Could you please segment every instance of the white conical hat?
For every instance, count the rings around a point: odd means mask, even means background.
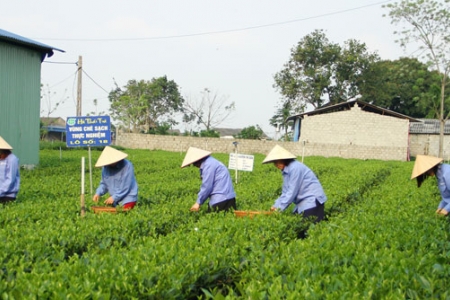
[[[95,167],[100,167],[112,164],[126,158],[128,155],[125,153],[109,146],[106,146],[102,152],[95,165]]]
[[[197,161],[210,155],[212,153],[211,152],[197,148],[193,147],[190,147],[187,152],[183,161],[181,168],[183,168]]]
[[[0,149],[8,150],[12,150],[13,149],[12,146],[10,146],[0,135]]]
[[[262,164],[270,162],[277,160],[288,159],[294,159],[297,157],[282,147],[278,145],[276,145],[269,153],[263,161]]]
[[[411,177],[411,179],[413,179],[423,174],[437,165],[443,161],[443,159],[438,157],[423,155],[417,155],[416,158]]]

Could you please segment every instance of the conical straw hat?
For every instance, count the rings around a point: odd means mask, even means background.
[[[269,153],[263,161],[262,164],[270,162],[277,160],[288,159],[294,159],[297,157],[282,147],[278,145],[276,145]]]
[[[411,179],[413,179],[423,174],[434,167],[435,166],[443,161],[443,159],[441,158],[431,156],[421,155],[417,155],[413,169],[411,177]]]
[[[100,167],[112,164],[124,159],[128,156],[127,154],[109,146],[106,146],[102,152],[95,165],[95,167]]]
[[[0,135],[0,149],[8,150],[12,150],[13,149],[12,146],[10,146]]]
[[[197,148],[193,147],[190,147],[187,152],[183,161],[181,168],[183,168],[197,161],[210,155],[212,153],[211,152]]]

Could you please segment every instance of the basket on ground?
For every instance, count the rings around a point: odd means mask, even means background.
[[[265,215],[269,215],[273,212],[269,211],[241,211],[238,210],[234,211],[236,217],[243,218],[241,217],[250,216],[248,217],[252,218],[256,215],[261,215],[261,214]]]
[[[118,209],[114,207],[98,206],[92,206],[91,208],[94,212],[95,214],[106,213],[110,213],[115,214],[121,212],[125,212],[128,210],[126,209],[122,209],[120,208]]]

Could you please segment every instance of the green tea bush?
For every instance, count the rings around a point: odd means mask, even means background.
[[[310,226],[307,239],[297,239],[297,232],[305,226],[300,217],[291,213],[292,206],[284,212],[240,218],[231,213],[206,213],[204,206],[198,214],[188,211],[196,198],[201,181],[196,167],[179,168],[185,154],[151,150],[125,150],[134,164],[139,188],[139,202],[135,209],[125,213],[93,214],[90,178],[94,192],[100,180],[100,169],[92,167],[101,152],[92,150],[90,163],[87,148],[60,152],[59,148],[40,150],[40,165],[33,170],[21,170],[22,185],[18,199],[13,203],[0,207],[0,287],[2,299],[302,299],[450,299],[447,289],[450,270],[450,245],[447,220],[433,214],[440,198],[434,178],[429,178],[419,190],[411,179],[412,162],[367,161],[335,158],[306,157],[305,162],[318,176],[328,197],[326,204],[326,221]],[[264,155],[256,155],[253,172],[238,172],[237,183],[234,170],[230,170],[236,191],[238,210],[268,210],[281,192],[282,175],[274,166],[261,164]],[[86,216],[80,217],[81,159],[86,157]],[[212,154],[227,165],[229,154]]]

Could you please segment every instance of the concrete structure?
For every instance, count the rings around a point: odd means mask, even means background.
[[[293,142],[267,141],[185,137],[175,137],[135,134],[119,134],[116,144],[128,148],[155,149],[184,152],[191,146],[197,147],[214,152],[229,153],[234,152],[234,141],[238,141],[238,153],[253,154],[258,153],[267,154],[277,143],[298,156],[315,156],[389,160],[396,160],[405,161],[409,159],[409,130],[410,122],[418,122],[418,120],[356,100],[331,106],[311,112],[291,117],[298,126],[297,141]]]
[[[306,149],[306,155],[315,155],[328,157],[335,156],[346,158],[393,160],[409,160],[409,128],[410,122],[419,122],[416,119],[357,100],[353,100],[329,106],[309,112],[287,118],[294,121],[294,140],[304,144]]]
[[[414,157],[420,154],[435,156],[439,156],[439,144],[440,128],[440,124],[439,120],[435,119],[420,119],[419,118],[420,122],[410,123],[410,155]],[[444,160],[449,161],[450,159],[450,121],[446,120],[444,128],[444,135],[443,156]]]
[[[36,165],[39,161],[39,131],[41,76],[41,64],[44,59],[53,55],[53,50],[64,51],[29,39],[7,31],[0,29],[0,135],[14,148],[13,152],[18,156],[21,165]]]

